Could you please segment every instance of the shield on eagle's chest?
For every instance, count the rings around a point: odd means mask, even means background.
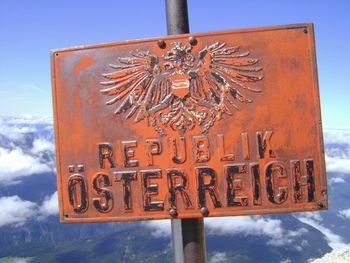
[[[190,85],[189,76],[188,74],[176,74],[170,77],[171,85],[171,90],[172,94],[180,98],[182,98],[186,96],[189,92]]]

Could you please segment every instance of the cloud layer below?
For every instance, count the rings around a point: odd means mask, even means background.
[[[17,184],[21,182],[21,178],[47,172],[54,172],[54,154],[53,133],[52,118],[40,118],[32,116],[23,116],[21,117],[0,117],[0,185]]]
[[[350,131],[344,130],[324,130],[324,139],[326,154],[326,168],[328,172],[331,172],[345,174],[350,174]]]
[[[22,226],[29,220],[34,218],[37,220],[42,220],[49,216],[58,214],[58,208],[57,191],[54,194],[45,198],[41,205],[26,200],[22,200],[19,196],[8,196],[0,197],[0,205],[1,209],[0,218],[0,228],[4,226],[9,225],[16,227]]]
[[[18,180],[22,177],[29,176],[36,174],[48,172],[52,171],[52,168],[47,165],[47,164],[40,162],[40,160],[28,154],[26,154],[19,148],[11,150],[3,149],[5,148],[0,148],[0,184],[15,184],[21,182]]]
[[[0,185],[16,184],[21,183],[21,178],[47,172],[52,172],[54,168],[54,152],[52,118],[41,118],[31,116],[17,117],[0,117]],[[210,235],[222,236],[227,235],[260,236],[268,239],[268,245],[277,247],[287,245],[299,251],[303,250],[309,244],[305,243],[296,244],[296,240],[307,233],[307,229],[292,230],[284,229],[282,220],[270,218],[266,216],[248,216],[241,217],[206,219],[206,226]],[[58,214],[57,191],[55,193],[47,197],[39,204],[24,200],[15,195],[0,197],[0,206],[2,210],[0,216],[0,228],[7,225],[22,226],[28,220],[32,219],[41,220],[48,216]],[[350,131],[325,130],[324,134],[326,149],[326,155],[327,171],[343,174],[350,174]],[[322,218],[316,214],[312,216],[302,215],[295,217],[302,222],[320,230],[325,236],[329,244],[333,249],[345,246],[344,240],[322,224]],[[171,236],[170,220],[164,221],[151,221],[144,224],[151,229],[154,236]],[[350,219],[350,209],[339,211],[339,216],[345,219]],[[331,183],[345,183],[344,177],[339,176],[332,178]],[[213,258],[218,263],[225,255],[218,254],[217,259]]]
[[[349,219],[350,221],[350,209],[347,209],[339,211],[338,215],[342,218],[345,219]]]
[[[248,236],[260,236],[268,238],[268,245],[279,247],[285,245],[290,245],[299,237],[307,233],[307,229],[302,228],[295,231],[283,229],[282,221],[278,219],[272,219],[265,216],[237,216],[239,217],[205,218],[205,225],[209,235],[222,236],[231,236],[235,235]],[[148,228],[152,229],[152,233],[155,237],[170,236],[171,234],[171,226],[169,220],[161,220],[159,221],[153,221],[142,223]],[[299,251],[305,246],[309,244],[305,243],[303,244],[295,245],[294,248]]]
[[[319,230],[325,237],[327,241],[329,246],[333,249],[339,249],[345,247],[350,245],[346,243],[345,242],[342,237],[334,233],[328,228],[322,224],[323,219],[319,212],[309,212],[307,213],[302,213],[295,217],[298,219],[298,220]]]
[[[0,197],[0,205],[1,209],[0,218],[0,227],[7,225],[21,226],[29,219],[33,216],[33,212],[37,209],[37,205],[32,202],[23,200],[17,196],[11,196],[7,197]]]

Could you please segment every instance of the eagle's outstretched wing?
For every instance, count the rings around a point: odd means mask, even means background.
[[[163,75],[160,70],[158,57],[152,54],[148,51],[142,51],[138,50],[130,52],[131,57],[123,57],[119,58],[120,65],[108,65],[116,71],[102,75],[109,80],[101,82],[101,85],[110,86],[99,91],[112,97],[106,104],[109,105],[116,104],[117,106],[114,112],[116,114],[126,112],[126,120],[134,115],[135,115],[135,121],[137,122],[144,119],[159,108],[170,99],[168,95],[168,91],[169,87],[167,83],[163,81]]]
[[[259,61],[258,59],[249,57],[249,52],[239,52],[240,46],[226,47],[225,43],[217,42],[202,49],[198,55],[199,62],[196,69],[193,73],[193,88],[191,92],[192,98],[198,102],[210,101],[216,112],[217,117],[221,118],[221,113],[225,112],[231,114],[228,105],[232,105],[234,108],[239,109],[239,103],[248,103],[253,101],[246,94],[253,92],[259,92],[262,90],[251,87],[251,83],[261,80],[263,77],[261,73],[262,67],[256,66]]]

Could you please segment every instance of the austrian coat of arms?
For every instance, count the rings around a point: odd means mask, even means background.
[[[207,133],[217,120],[221,120],[224,113],[232,115],[234,110],[239,110],[239,104],[253,102],[248,96],[251,92],[260,92],[261,89],[253,88],[251,84],[262,79],[262,67],[258,66],[259,60],[251,57],[248,51],[240,52],[240,46],[232,46],[228,47],[222,42],[216,42],[201,49],[197,54],[192,54],[193,46],[178,41],[171,43],[171,49],[160,56],[155,55],[148,51],[136,50],[130,51],[130,57],[118,57],[119,63],[109,65],[113,71],[102,75],[107,79],[100,84],[107,87],[99,90],[112,98],[105,103],[109,105],[116,105],[115,114],[124,114],[126,119],[133,118],[135,122],[145,121],[150,125],[161,135],[165,135],[167,129],[178,130],[182,134],[198,125],[203,133]]]

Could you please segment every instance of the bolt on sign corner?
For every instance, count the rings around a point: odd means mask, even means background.
[[[61,222],[119,221],[263,214],[327,209],[327,194],[313,30],[312,24],[294,25],[180,35],[61,49],[52,52],[52,81],[53,85],[57,155],[57,176]]]

